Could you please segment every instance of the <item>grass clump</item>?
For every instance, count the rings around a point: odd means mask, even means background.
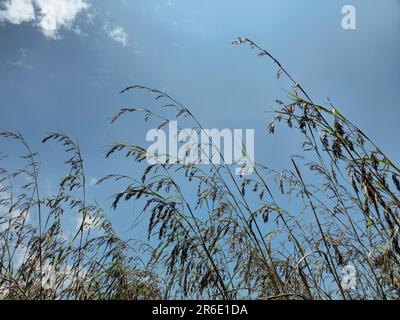
[[[255,163],[254,174],[247,176],[235,176],[230,166],[225,164],[205,166],[183,163],[146,165],[146,149],[141,146],[115,143],[106,152],[106,157],[122,155],[144,165],[141,177],[132,177],[112,172],[97,183],[115,182],[122,188],[113,197],[112,209],[118,210],[122,201],[135,201],[143,206],[139,215],[147,218],[148,241],[124,240],[118,236],[101,208],[86,200],[86,179],[82,155],[78,145],[66,135],[53,133],[42,142],[56,141],[65,147],[69,172],[60,182],[58,193],[50,197],[41,197],[39,187],[39,163],[20,133],[2,132],[1,137],[18,141],[25,149],[23,168],[13,172],[1,169],[1,205],[3,209],[0,224],[0,293],[4,299],[169,299],[177,298],[244,299],[398,299],[400,291],[399,259],[400,255],[399,238],[400,170],[366,134],[338,111],[329,101],[329,108],[313,102],[309,95],[276,58],[249,39],[239,38],[233,43],[254,48],[260,57],[269,57],[278,67],[278,76],[285,76],[294,84],[285,101],[277,100],[277,107],[267,129],[272,134],[282,125],[292,128],[302,139],[301,152],[291,158],[292,167],[279,172],[259,163]],[[158,105],[151,108],[123,108],[113,117],[112,124],[131,113],[142,113],[145,121],[156,119],[161,127],[168,121],[183,117],[197,133],[204,127],[188,107],[163,91],[139,85],[126,87],[121,93],[142,89],[153,96]],[[81,216],[81,225],[73,239],[65,239],[61,225],[61,217],[72,211]],[[356,284],[349,289],[343,270],[350,264],[356,271]],[[12,183],[20,176],[24,176],[25,183],[17,192]],[[23,255],[19,267],[15,267],[16,256],[22,249]],[[28,224],[28,215],[38,216],[37,224]]]

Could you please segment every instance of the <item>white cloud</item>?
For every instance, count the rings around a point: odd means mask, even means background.
[[[27,55],[26,51],[22,48],[20,48],[20,53],[18,58],[11,61],[6,61],[7,64],[13,66],[18,67],[22,67],[30,69],[33,69],[33,66],[28,63],[27,62]]]
[[[82,0],[35,0],[35,2],[38,7],[40,11],[40,18],[39,25],[44,35],[49,38],[53,38],[53,39],[58,37],[58,32],[61,28],[65,28],[70,29],[78,13],[84,10],[88,9],[89,5]]]
[[[89,8],[89,5],[85,1],[87,0],[9,0],[1,7],[0,14],[0,22],[6,22],[14,24],[20,24],[26,22],[35,22],[35,24],[47,38],[54,39],[59,38],[59,30],[63,28],[71,29],[76,18],[79,13]]]
[[[14,24],[20,24],[24,22],[28,22],[35,19],[35,13],[33,5],[32,0],[10,0],[1,5],[0,5],[3,10],[0,11],[0,21],[8,22]]]
[[[14,257],[14,261],[13,261],[15,268],[19,268],[22,264],[26,262],[26,260],[28,252],[28,246],[22,243],[21,243],[14,248],[12,249],[15,249]]]
[[[109,37],[115,41],[120,43],[124,46],[128,45],[127,44],[127,40],[128,36],[123,27],[119,26],[115,26],[111,28],[106,24],[105,29]]]
[[[46,259],[43,264],[41,270],[43,277],[38,277],[38,281],[41,278],[41,283],[43,288],[47,289],[51,289],[59,293],[69,287],[75,281],[80,280],[84,280],[87,273],[86,268],[82,268],[78,271],[73,269],[71,265],[64,263],[59,263],[56,268],[49,259]]]

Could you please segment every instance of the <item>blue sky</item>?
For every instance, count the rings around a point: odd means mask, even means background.
[[[283,99],[291,84],[285,79],[276,80],[276,68],[268,59],[258,58],[249,48],[232,46],[230,42],[239,36],[248,37],[273,53],[308,91],[314,100],[324,104],[328,96],[341,112],[353,120],[394,159],[400,159],[398,136],[400,69],[400,0],[321,1],[309,0],[245,0],[196,1],[192,0],[101,1],[87,0],[0,0],[0,86],[1,106],[0,129],[21,131],[35,150],[39,151],[42,162],[42,176],[49,192],[54,189],[65,168],[62,162],[65,156],[58,146],[39,144],[47,132],[62,131],[77,139],[85,156],[89,177],[94,179],[118,170],[135,175],[139,170],[134,164],[104,159],[104,148],[117,139],[146,146],[145,135],[151,124],[144,124],[139,117],[130,117],[111,127],[109,118],[122,107],[150,104],[150,100],[141,94],[118,95],[118,91],[127,85],[137,83],[162,89],[187,104],[207,128],[254,128],[256,133],[256,160],[279,170],[290,164],[287,155],[300,151],[293,131],[278,131],[276,136],[269,136],[265,128],[272,116],[269,112],[276,98]],[[341,8],[349,3],[357,9],[357,30],[344,30],[341,26]],[[116,187],[112,185],[90,194],[109,209],[110,198]],[[1,140],[0,150],[15,156],[21,150],[9,141]],[[117,224],[124,225],[124,213],[119,213]]]

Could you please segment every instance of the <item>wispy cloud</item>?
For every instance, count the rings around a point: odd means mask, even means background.
[[[59,38],[59,31],[64,28],[67,29],[72,29],[75,19],[79,13],[88,9],[89,5],[83,0],[8,0],[1,5],[0,9],[0,22],[5,22],[13,24],[20,24],[30,22],[40,29],[40,30],[48,39],[55,39]]]
[[[33,69],[33,66],[28,63],[27,62],[27,55],[26,51],[22,48],[20,48],[20,53],[19,57],[15,60],[6,61],[7,64],[13,66],[17,67],[21,67],[29,69]]]
[[[39,29],[48,39],[61,39],[60,31],[64,29],[73,32],[78,35],[87,36],[81,29],[81,25],[77,23],[77,16],[85,11],[85,19],[79,21],[93,26],[97,14],[96,10],[88,2],[88,0],[4,0],[0,5],[0,23],[6,23],[18,25],[27,23],[34,27]],[[124,46],[128,46],[128,34],[122,26],[118,25],[113,25],[106,21],[103,25],[106,33],[108,37]],[[22,62],[17,60],[16,64],[20,64]],[[14,64],[12,61],[10,64]]]
[[[108,36],[115,41],[120,43],[124,46],[128,45],[127,44],[128,36],[126,32],[123,27],[119,26],[115,26],[111,27],[107,24],[105,25],[105,29],[106,31]]]

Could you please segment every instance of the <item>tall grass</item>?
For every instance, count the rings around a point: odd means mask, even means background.
[[[369,137],[332,105],[325,107],[312,101],[309,95],[276,58],[249,39],[239,38],[233,44],[248,45],[260,56],[269,58],[276,64],[278,76],[285,76],[294,84],[285,101],[277,100],[273,119],[266,128],[272,135],[280,125],[291,127],[302,139],[301,153],[291,159],[292,167],[279,172],[257,162],[251,176],[236,176],[228,164],[206,166],[182,163],[147,165],[145,147],[119,143],[113,144],[106,152],[106,157],[122,155],[145,166],[141,177],[132,177],[112,172],[97,183],[116,183],[121,189],[113,198],[112,209],[118,210],[122,201],[135,201],[143,206],[139,215],[147,218],[148,240],[126,241],[117,236],[101,207],[87,202],[85,168],[78,144],[65,135],[53,133],[42,141],[60,143],[65,149],[69,171],[61,180],[57,194],[43,198],[39,188],[39,163],[20,133],[0,132],[1,137],[19,142],[25,149],[23,169],[11,172],[1,168],[1,205],[4,209],[0,221],[0,294],[7,299],[157,299],[161,298],[260,299],[398,299],[400,291],[399,258],[399,216],[400,170]],[[145,121],[153,119],[162,127],[170,120],[183,118],[198,132],[204,127],[188,107],[163,91],[135,84],[124,89],[123,94],[139,90],[154,96],[154,108],[123,108],[113,117],[112,123],[131,114],[142,113]],[[80,228],[73,238],[65,238],[61,224],[62,216],[74,211],[82,217]],[[348,289],[342,272],[347,264],[356,268],[356,287]],[[14,182],[20,175],[24,177],[22,187],[14,188]],[[29,223],[28,214],[38,217],[37,223]]]

